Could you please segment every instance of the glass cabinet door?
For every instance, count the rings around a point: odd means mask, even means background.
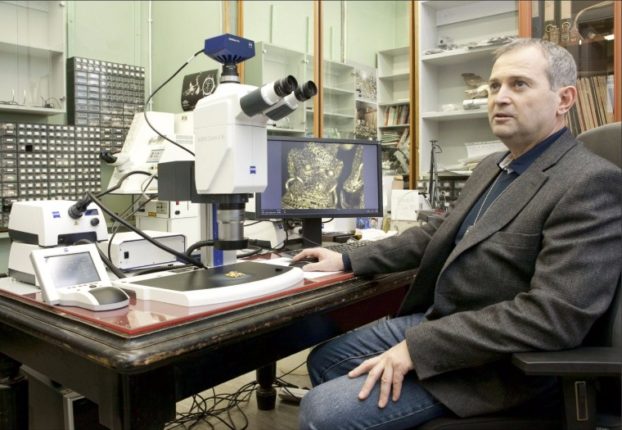
[[[614,47],[614,0],[569,1],[535,0],[531,2],[531,37],[539,37],[564,46],[575,58],[578,68],[578,78],[577,82],[578,98],[577,103],[567,116],[567,124],[575,136],[586,130],[614,121],[614,92],[615,81],[614,58],[616,54]]]
[[[409,3],[405,1],[348,1],[324,2],[323,22],[323,137],[350,138],[380,141],[383,146],[384,174],[409,175],[410,161],[409,117],[411,101],[409,83],[410,72],[409,49]]]
[[[312,59],[314,26],[313,19],[313,1],[245,1],[243,10],[244,20],[244,37],[255,41],[256,56],[244,63],[244,73],[245,83],[257,86],[291,75],[297,80],[299,86],[310,80],[314,80]],[[296,110],[284,118],[268,122],[268,134],[299,136],[311,135],[313,128],[313,99],[307,102],[301,102]]]

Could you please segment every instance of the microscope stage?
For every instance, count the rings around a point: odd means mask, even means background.
[[[135,292],[138,299],[159,301],[184,306],[198,306],[215,304],[257,297],[273,293],[296,285],[302,282],[304,278],[302,270],[295,267],[287,267],[251,262],[240,262],[228,265],[205,269],[195,269],[173,270],[152,274],[120,279],[112,282],[117,286]]]

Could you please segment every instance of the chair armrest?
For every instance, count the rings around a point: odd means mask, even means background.
[[[570,376],[593,377],[618,376],[622,375],[622,347],[580,347],[575,349],[549,352],[529,352],[513,354],[512,363],[526,374],[531,375]]]

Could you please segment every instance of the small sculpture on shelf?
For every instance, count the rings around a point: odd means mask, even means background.
[[[465,110],[474,109],[478,109],[482,106],[487,104],[488,90],[488,84],[484,83],[483,78],[473,73],[461,73],[467,88],[465,91],[465,98],[463,102],[463,107]]]

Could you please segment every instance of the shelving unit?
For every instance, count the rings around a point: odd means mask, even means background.
[[[487,118],[487,109],[485,105],[477,109],[463,110],[462,105],[467,87],[461,73],[473,73],[481,76],[483,83],[487,81],[492,67],[494,50],[499,46],[487,46],[484,42],[494,37],[516,36],[518,32],[517,2],[509,1],[424,1],[418,2],[418,35],[417,45],[419,72],[417,86],[419,118],[415,133],[419,150],[419,165],[411,167],[411,172],[421,179],[430,169],[431,140],[435,140],[443,151],[435,154],[438,169],[453,167],[467,156],[465,144],[469,142],[491,141],[496,139],[490,130]],[[453,48],[437,53],[426,53],[438,47],[441,39]]]
[[[324,137],[345,138],[353,138],[355,126],[355,71],[353,67],[349,65],[332,61],[324,61],[324,68]]]
[[[65,77],[65,38],[66,16],[63,1],[0,1],[0,85],[0,111],[38,115],[51,115],[66,112]]]
[[[409,85],[410,75],[410,70],[409,46],[379,51],[377,55],[377,72],[378,106],[377,114],[378,138],[383,147],[383,165],[393,158],[395,151],[400,151],[407,159],[410,153],[411,129],[409,121],[411,106]],[[409,167],[401,174],[408,174],[411,167],[409,158],[408,160]]]
[[[571,131],[576,135],[584,131],[609,122],[622,120],[622,102],[619,96],[622,85],[622,62],[620,54],[622,50],[622,3],[618,1],[610,2],[595,2],[575,1],[548,3],[546,9],[543,1],[531,1],[519,3],[520,27],[520,36],[525,37],[542,37],[561,44],[573,55],[577,64],[578,74],[577,88],[578,92],[578,100],[568,116],[567,121]],[[546,29],[556,29],[560,31],[547,33]]]

